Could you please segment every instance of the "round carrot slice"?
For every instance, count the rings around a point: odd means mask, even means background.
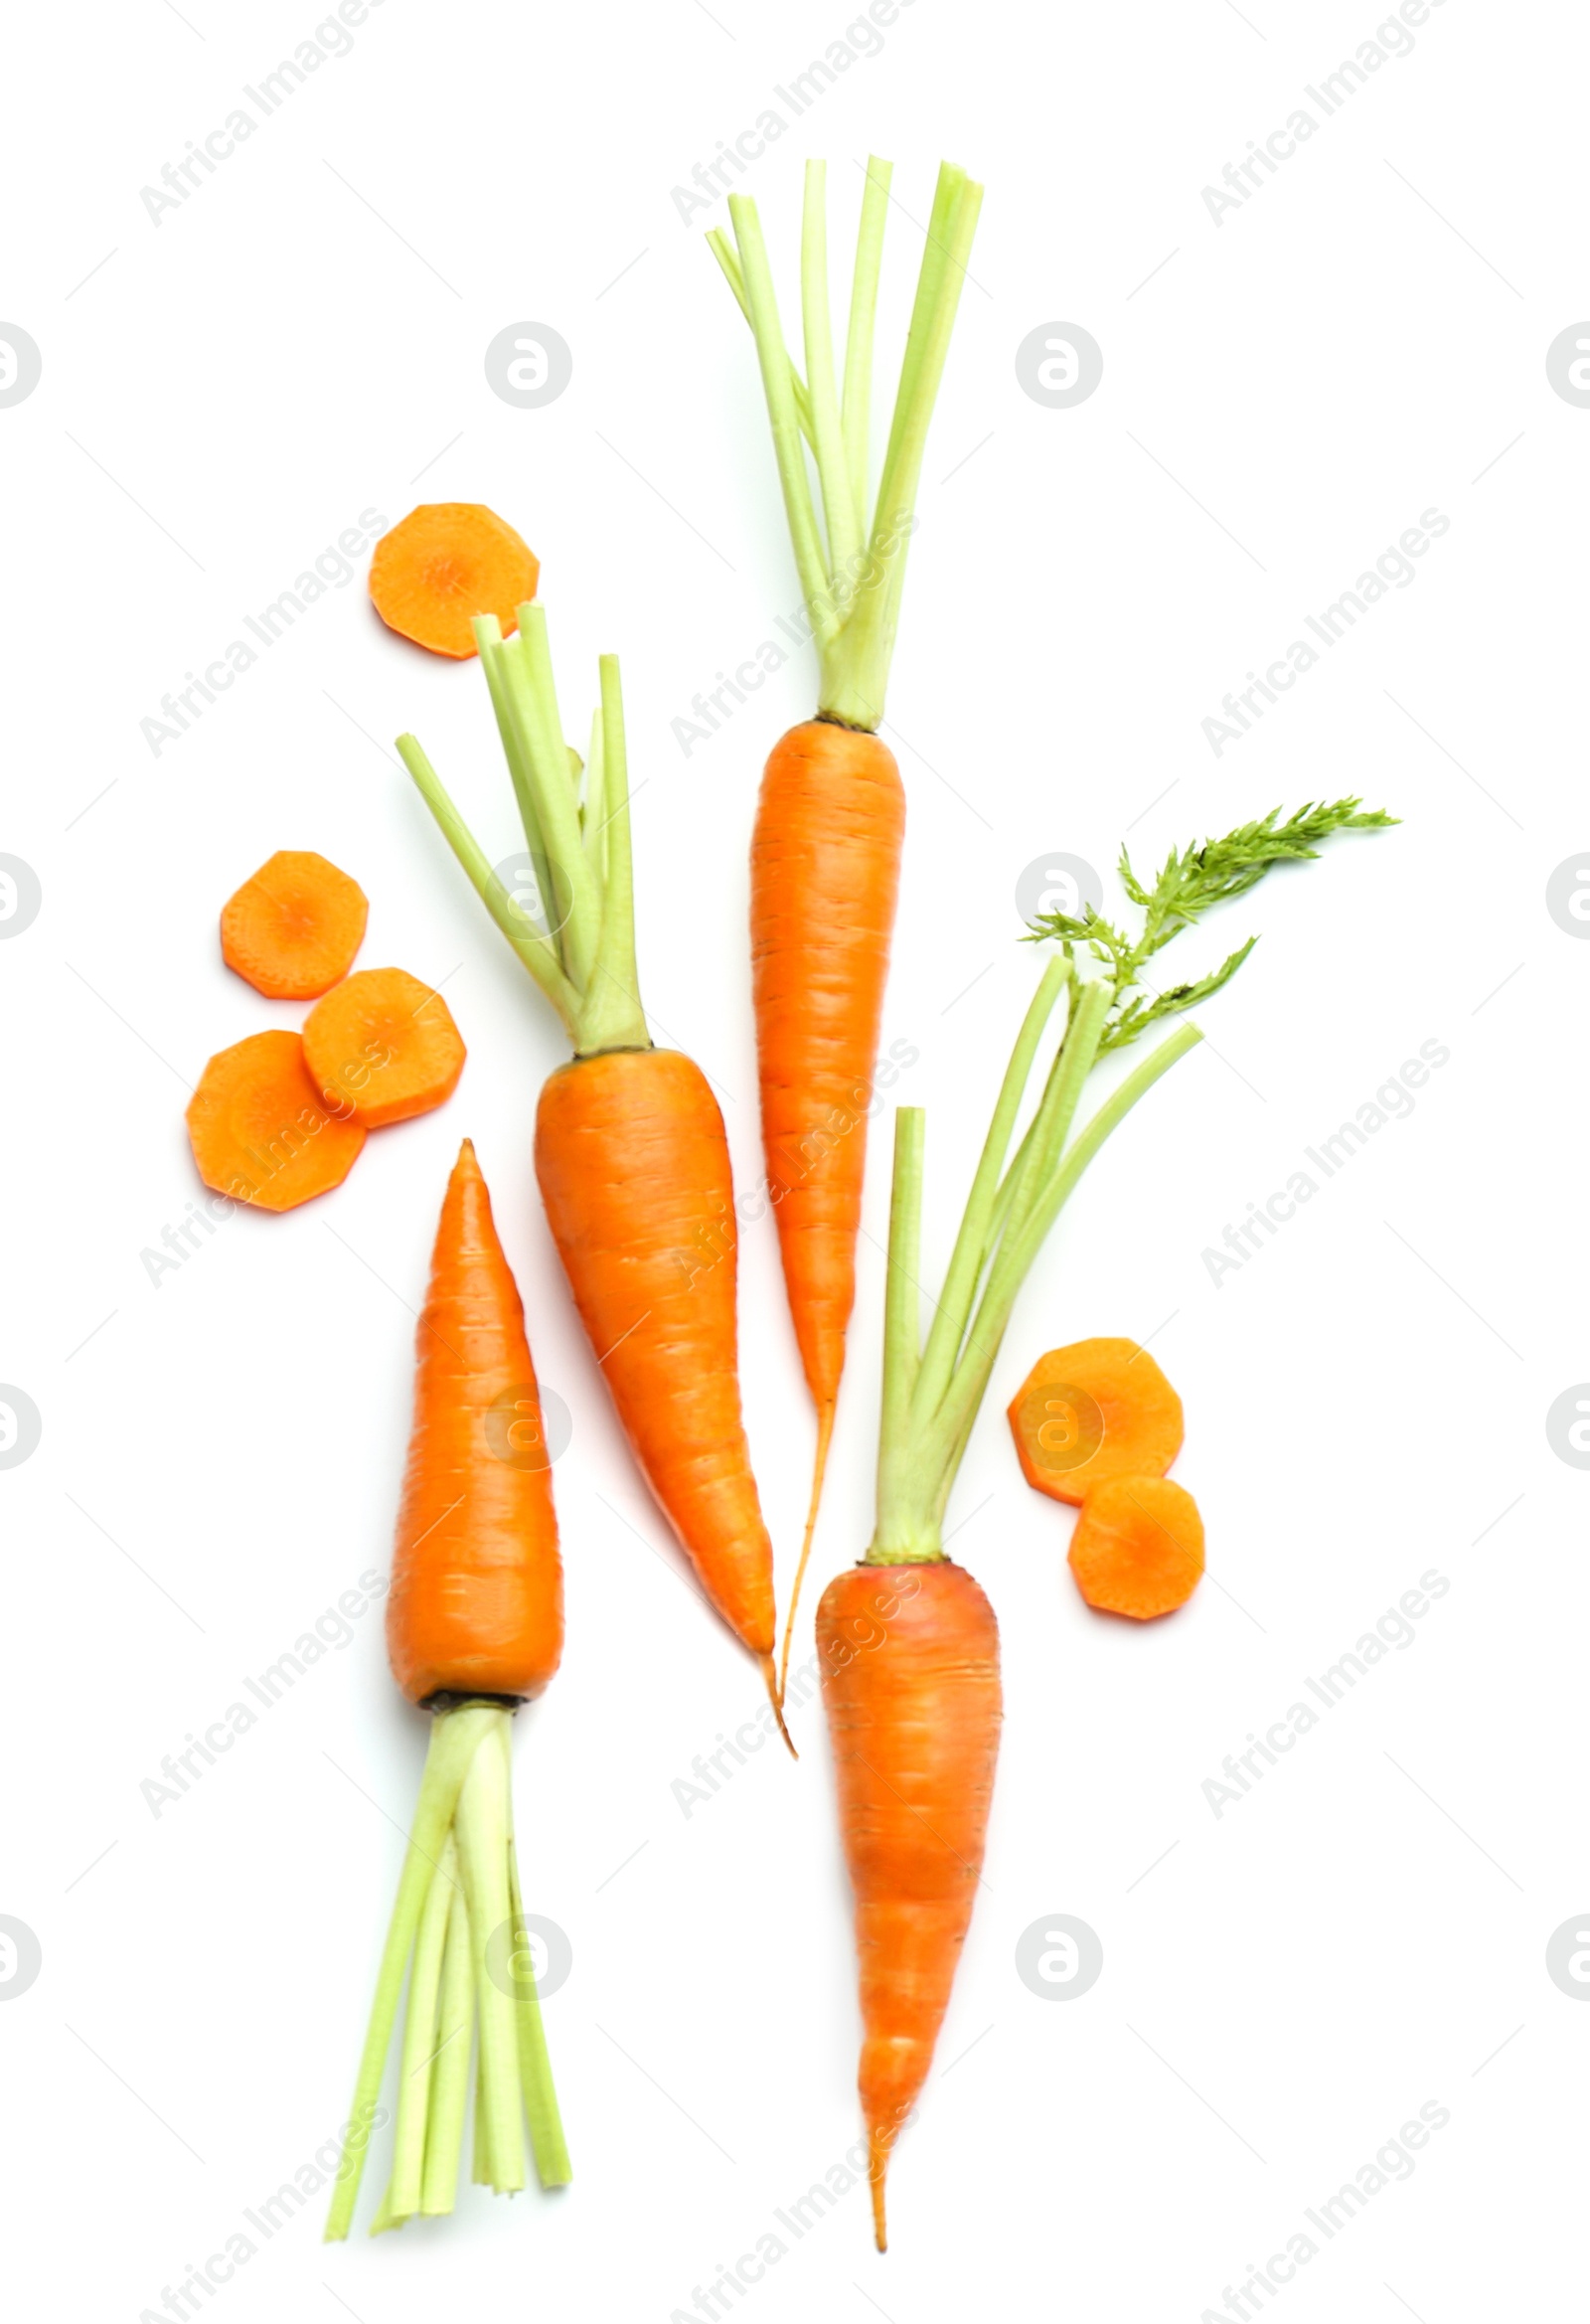
[[[441,996],[399,968],[366,970],[345,980],[317,1004],[302,1029],[307,1069],[325,1101],[370,1130],[433,1109],[453,1093],[467,1051]]]
[[[264,995],[282,998],[306,998],[321,994],[346,974],[365,934],[368,901],[357,883],[322,856],[312,851],[277,851],[230,898],[221,914],[222,951],[227,964]]]
[[[377,542],[370,569],[369,589],[378,614],[389,627],[426,649],[449,658],[468,659],[477,652],[470,621],[477,614],[496,613],[505,636],[516,629],[516,607],[536,595],[540,563],[516,531],[483,504],[451,503],[420,505]]]
[[[1040,1357],[1007,1410],[1024,1473],[1032,1487],[1067,1504],[1079,1505],[1094,1487],[1111,1476],[1163,1474],[1177,1455],[1184,1438],[1183,1403],[1153,1358],[1133,1340],[1122,1338],[1095,1338],[1050,1351]]]
[[[306,1069],[302,1039],[297,1033],[281,1029],[259,1033],[210,1058],[186,1116],[194,1156],[204,1183],[217,1192],[273,1212],[286,1211],[342,1183],[365,1143],[365,1127],[329,1109]]]
[[[1074,1530],[1069,1553],[1070,1568],[1085,1600],[1095,1608],[1142,1620],[1151,1619],[1180,1607],[1190,1597],[1204,1570],[1204,1533],[1200,1515],[1192,1494],[1163,1476],[1127,1476],[1102,1482],[1087,1496]]]

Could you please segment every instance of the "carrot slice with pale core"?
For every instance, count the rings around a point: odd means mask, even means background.
[[[481,503],[421,504],[379,540],[372,559],[369,587],[377,611],[388,626],[422,647],[449,658],[470,659],[477,653],[471,622],[476,615],[496,614],[505,634],[515,630],[517,605],[536,596],[539,562],[514,528]]]
[[[263,994],[277,998],[306,998],[320,995],[347,973],[365,933],[368,902],[358,883],[314,851],[277,851],[229,899],[221,914],[222,951],[227,964]]]
[[[279,1029],[256,1034],[211,1058],[186,1114],[195,1159],[204,1183],[217,1192],[273,1212],[286,1211],[342,1183],[365,1143],[365,1127],[328,1107],[305,1066],[303,1039],[295,1032]]]
[[[1101,1483],[1084,1501],[1068,1553],[1071,1570],[1084,1598],[1093,1607],[1141,1620],[1156,1618],[1185,1604],[1204,1571],[1204,1531],[1194,1498],[1174,1481],[1158,1476],[1119,1476]]]
[[[453,1093],[465,1061],[465,1046],[441,996],[400,968],[360,971],[329,992],[310,1013],[303,1030],[305,1061],[318,1092],[327,1103],[370,1130],[433,1109]]]

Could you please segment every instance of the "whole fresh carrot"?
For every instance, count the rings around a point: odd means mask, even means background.
[[[518,1291],[496,1234],[487,1187],[466,1139],[446,1191],[434,1246],[428,1295],[418,1323],[413,1423],[398,1525],[388,1616],[389,1659],[406,1698],[433,1713],[430,1745],[357,2080],[353,2124],[325,2232],[328,2241],[348,2236],[406,1972],[408,1991],[391,2181],[371,2232],[453,2209],[473,2034],[478,2022],[475,2177],[504,2192],[525,2186],[524,2115],[542,2185],[566,2185],[570,2174],[528,1951],[513,1825],[508,1724],[520,1703],[538,1697],[558,1668],[563,1638],[561,1564],[537,1386]]]
[[[983,1590],[944,1554],[944,1511],[1022,1284],[1066,1200],[1107,1138],[1160,1078],[1201,1038],[1192,1022],[1182,1024],[1119,1083],[1073,1136],[1082,1092],[1101,1058],[1219,989],[1246,957],[1251,940],[1207,977],[1143,996],[1142,964],[1212,904],[1246,891],[1275,864],[1308,856],[1330,831],[1377,827],[1389,820],[1349,800],[1303,810],[1283,826],[1271,816],[1200,848],[1173,852],[1150,890],[1140,885],[1123,853],[1122,880],[1145,919],[1135,939],[1095,913],[1042,924],[1062,948],[1046,965],[1010,1061],[929,1331],[921,1337],[919,1245],[926,1116],[917,1107],[897,1110],[885,1307],[883,1385],[874,1537],[862,1563],[830,1583],[818,1610],[817,1631],[843,1837],[855,1898],[863,2030],[860,2075],[877,2248],[886,2246],[884,2184],[890,2155],[927,2075],[981,1875],[1001,1717],[998,1626]],[[1012,1152],[1026,1091],[1062,994],[1066,1018],[1035,1107]]]
[[[818,1425],[810,1510],[785,1632],[780,1681],[820,1501],[854,1296],[866,1140],[895,910],[904,824],[904,795],[894,757],[878,738],[922,458],[983,192],[951,164],[939,172],[889,434],[874,497],[870,456],[874,319],[892,165],[872,157],[866,173],[841,385],[836,380],[827,266],[826,164],[806,166],[801,267],[805,378],[788,356],[756,204],[731,195],[732,244],[720,231],[708,238],[753,330],[795,559],[820,665],[817,717],[792,729],[775,745],[764,769],[751,849],[751,941],[764,1150],[789,1303]],[[811,488],[803,437],[817,471],[821,516]]]
[[[548,1218],[585,1331],[642,1471],[718,1613],[757,1659],[775,1706],[773,1557],[750,1464],[737,1377],[736,1227],[729,1160],[720,1112],[701,1069],[677,1051],[654,1048],[637,990],[625,727],[616,657],[601,657],[601,702],[583,766],[563,742],[542,605],[520,605],[517,635],[505,641],[494,616],[475,621],[477,642],[525,829],[535,907],[515,899],[467,828],[413,736],[398,738],[398,752],[487,909],[565,1024],[575,1056],[546,1082],[538,1107],[535,1160]]]

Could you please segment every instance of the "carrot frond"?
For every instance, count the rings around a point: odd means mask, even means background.
[[[1388,829],[1399,820],[1379,810],[1364,811],[1355,795],[1333,802],[1307,802],[1282,824],[1278,807],[1217,839],[1171,852],[1150,886],[1138,879],[1124,844],[1117,869],[1127,896],[1144,913],[1143,926],[1135,937],[1087,904],[1078,915],[1059,912],[1039,915],[1031,922],[1027,941],[1057,940],[1073,970],[1078,947],[1106,970],[1113,987],[1111,1010],[1100,1045],[1101,1054],[1130,1045],[1153,1023],[1192,1007],[1220,989],[1243,963],[1257,939],[1249,938],[1209,974],[1145,998],[1136,992],[1146,962],[1211,908],[1249,891],[1277,865],[1314,859],[1322,841],[1341,831]]]

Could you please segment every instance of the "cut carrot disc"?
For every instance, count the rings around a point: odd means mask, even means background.
[[[302,1034],[308,1070],[325,1101],[371,1130],[438,1107],[455,1088],[467,1052],[447,1007],[438,994],[399,968],[360,971],[327,994],[309,1015]]]
[[[1095,1338],[1050,1351],[1039,1359],[1007,1410],[1023,1471],[1034,1489],[1075,1506],[1095,1487],[1114,1475],[1161,1475],[1176,1457],[1184,1438],[1183,1403],[1153,1358],[1133,1340],[1122,1338]]]
[[[1069,1553],[1070,1568],[1085,1600],[1095,1608],[1143,1620],[1163,1615],[1187,1602],[1204,1570],[1204,1534],[1200,1515],[1192,1496],[1173,1481],[1160,1476],[1119,1476],[1100,1484],[1087,1496],[1074,1530]]]
[[[506,636],[516,628],[516,607],[536,595],[540,563],[516,531],[483,504],[422,504],[379,540],[373,556],[368,586],[376,609],[387,626],[428,650],[454,659],[470,658],[477,652],[470,621],[478,614],[495,613]]]
[[[364,1126],[329,1110],[307,1070],[301,1036],[285,1029],[258,1033],[211,1058],[186,1113],[190,1139],[202,1180],[213,1190],[270,1211],[286,1211],[342,1183],[365,1143]]]
[[[264,995],[282,998],[305,998],[320,995],[346,974],[365,934],[368,901],[357,883],[322,856],[311,851],[277,851],[230,898],[221,914],[222,951],[227,964]]]

